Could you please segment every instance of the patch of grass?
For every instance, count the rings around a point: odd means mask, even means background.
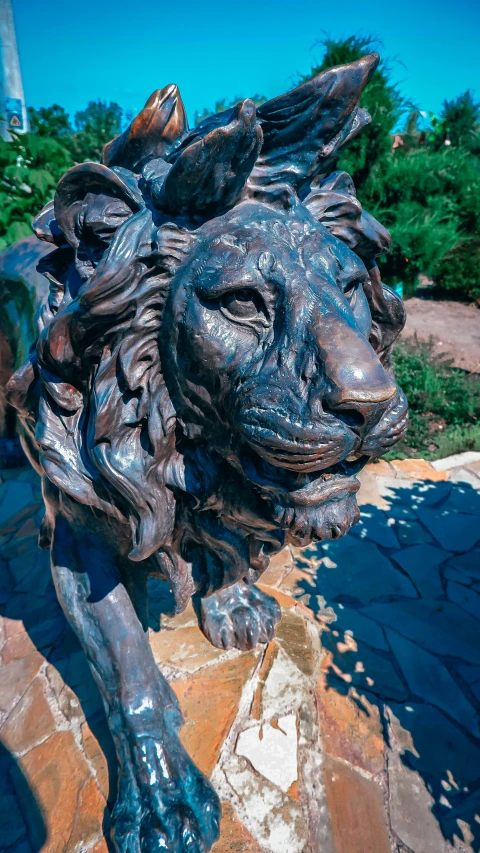
[[[475,425],[459,426],[454,426],[447,429],[444,433],[436,435],[435,439],[437,446],[437,450],[433,458],[443,458],[458,453],[471,450],[480,452],[480,423]]]
[[[397,344],[394,353],[394,364],[396,379],[406,394],[410,408],[410,423],[405,437],[385,458],[401,458],[420,456],[429,459],[435,459],[468,450],[480,450],[480,377],[475,374],[468,375],[463,371],[453,367],[451,359],[433,353],[433,341],[422,343],[415,338]]]

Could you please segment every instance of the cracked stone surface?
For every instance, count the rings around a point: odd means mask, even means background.
[[[480,455],[462,454],[430,465],[422,459],[369,464],[361,476],[361,521],[348,538],[301,549],[289,548],[275,558],[260,584],[279,601],[283,615],[274,641],[249,653],[213,649],[199,630],[193,608],[171,617],[171,594],[160,580],[151,580],[149,636],[153,652],[178,697],[186,720],[180,736],[193,758],[214,783],[222,802],[221,836],[212,853],[480,853]],[[55,596],[47,556],[36,547],[43,502],[35,473],[24,469],[0,472],[0,853],[107,853],[110,812],[116,789],[116,760],[100,697],[82,651],[66,623]]]
[[[285,793],[298,779],[297,734],[296,716],[292,714],[273,720],[268,724],[251,727],[241,732],[237,740],[236,751],[237,755],[246,757],[258,773],[273,783]]]

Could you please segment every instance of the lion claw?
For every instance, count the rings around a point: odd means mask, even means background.
[[[260,643],[270,642],[274,635],[276,625],[281,617],[281,610],[276,600],[253,585],[238,583],[201,600],[201,627],[204,634],[214,646],[225,650],[235,648],[245,651],[252,649]]]
[[[219,800],[210,783],[192,762],[178,741],[165,747],[163,743],[144,738],[140,753],[143,757],[138,772],[121,779],[118,798],[112,817],[111,837],[117,853],[192,853],[207,853],[218,838],[221,813]]]

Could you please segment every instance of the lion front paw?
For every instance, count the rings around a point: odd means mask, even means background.
[[[179,742],[167,745],[149,738],[142,738],[137,745],[137,759],[134,764],[120,780],[119,793],[112,817],[111,838],[118,853],[207,853],[218,838],[221,813],[220,802],[212,786],[193,763]]]
[[[222,649],[236,648],[244,651],[252,649],[259,643],[266,643],[273,639],[276,625],[281,617],[281,610],[276,600],[253,585],[239,583],[201,600],[201,627],[203,632],[213,645]]]

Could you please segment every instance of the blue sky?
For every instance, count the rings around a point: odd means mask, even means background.
[[[424,110],[438,112],[445,97],[449,99],[470,88],[480,101],[480,0],[360,0],[193,0],[175,0],[169,3],[144,0],[13,0],[26,103],[36,107],[59,103],[72,114],[94,98],[117,101],[124,109],[140,110],[152,90],[177,82],[191,119],[195,110],[214,105],[216,99],[261,93],[270,98],[290,88],[299,73],[307,71],[315,58],[321,57],[321,48],[313,46],[325,33],[333,37],[374,34],[381,40],[380,54],[393,59],[394,76],[404,95]]]

